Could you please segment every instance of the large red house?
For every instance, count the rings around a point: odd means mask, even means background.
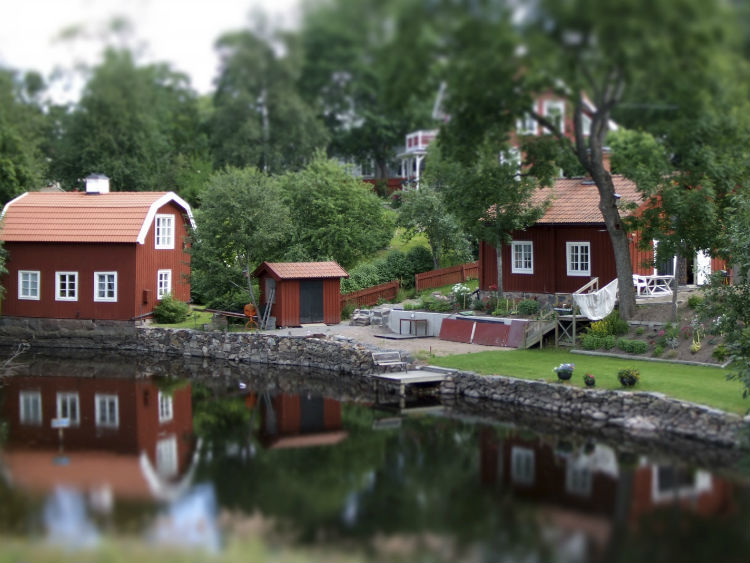
[[[3,210],[0,237],[8,254],[6,265],[8,272],[1,280],[5,291],[2,313],[10,316],[79,319],[128,320],[148,315],[163,296],[169,294],[182,301],[190,299],[190,257],[187,251],[188,225],[193,222],[190,206],[173,192],[109,192],[108,178],[92,174],[87,180],[86,192],[28,192],[10,201]]]

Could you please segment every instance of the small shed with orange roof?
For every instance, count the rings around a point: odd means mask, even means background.
[[[260,302],[271,306],[270,316],[275,317],[277,326],[284,327],[315,323],[336,324],[340,322],[341,311],[340,294],[340,280],[350,276],[335,260],[326,262],[294,262],[280,263],[264,262],[254,271],[253,276],[258,278],[260,287]]]
[[[4,288],[3,315],[65,319],[129,320],[148,315],[163,296],[169,294],[182,301],[190,300],[190,261],[187,238],[193,220],[190,206],[173,192],[110,192],[107,176],[93,175],[87,178],[86,192],[28,192],[9,202],[3,209],[0,236],[8,255],[2,283]]]

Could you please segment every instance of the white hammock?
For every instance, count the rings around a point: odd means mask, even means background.
[[[599,320],[605,317],[613,311],[617,297],[618,289],[618,280],[616,278],[604,287],[595,292],[584,294],[573,294],[572,297],[583,315],[592,320]]]

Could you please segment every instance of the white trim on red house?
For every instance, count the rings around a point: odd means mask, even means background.
[[[188,203],[173,192],[169,192],[151,204],[147,215],[143,223],[136,240],[137,243],[143,245],[147,235],[153,223],[158,210],[167,203],[174,202],[185,210],[193,229],[196,227],[190,206]]]

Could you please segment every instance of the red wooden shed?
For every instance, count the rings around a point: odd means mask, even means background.
[[[271,316],[275,317],[277,326],[282,327],[313,323],[336,324],[340,322],[341,311],[340,298],[340,279],[350,275],[336,262],[303,262],[279,263],[263,262],[252,275],[259,279],[261,303],[271,303]]]
[[[9,316],[81,319],[129,320],[150,313],[164,294],[171,293],[177,300],[190,300],[190,258],[187,248],[188,225],[193,221],[189,205],[173,192],[109,192],[106,177],[89,178],[86,192],[30,192],[15,198],[3,208],[0,236],[8,253],[7,274],[1,279],[5,291],[2,313]]]

